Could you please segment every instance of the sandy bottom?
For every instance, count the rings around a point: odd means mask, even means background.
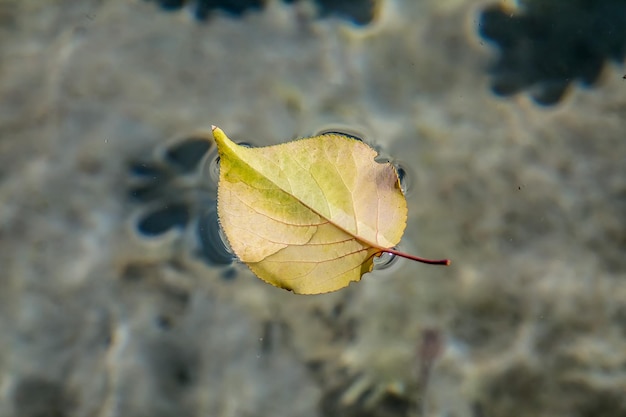
[[[562,104],[550,109],[536,106],[524,94],[505,101],[490,94],[487,70],[494,51],[476,37],[478,1],[385,1],[374,24],[358,28],[336,18],[312,19],[305,8],[273,2],[262,12],[234,19],[218,15],[201,25],[183,13],[167,14],[145,1],[0,1],[0,416],[293,416],[618,417],[626,414],[626,85],[618,68],[608,68],[595,89],[572,88]],[[169,149],[213,124],[219,125],[234,139],[260,146],[306,136],[326,127],[353,128],[407,171],[409,220],[400,249],[431,258],[451,257],[451,267],[432,267],[401,260],[338,293],[300,297],[265,284],[219,252],[210,267],[198,238],[198,217],[214,204],[215,187],[205,160],[187,172],[175,171],[151,199],[133,201],[130,167],[137,160],[162,162]],[[190,208],[170,230],[147,237],[136,230],[147,212],[168,208],[174,200]],[[207,217],[205,229],[216,231],[215,218]]]

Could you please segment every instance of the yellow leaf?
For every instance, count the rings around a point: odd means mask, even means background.
[[[375,161],[376,152],[366,144],[346,136],[332,133],[273,146],[257,148],[249,148],[235,144],[218,127],[212,127],[220,158],[220,176],[218,188],[218,216],[229,243],[236,255],[261,279],[273,285],[302,294],[318,294],[337,290],[346,286],[352,281],[359,281],[362,275],[372,270],[374,257],[387,252],[426,263],[449,264],[447,260],[432,261],[399,252],[392,248],[399,243],[405,228],[407,215],[406,200],[401,190],[396,170],[390,163],[381,164]]]

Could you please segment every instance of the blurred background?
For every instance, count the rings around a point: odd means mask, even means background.
[[[620,0],[205,0],[0,0],[0,417],[128,416],[459,417],[621,417],[626,415],[626,79],[626,1]],[[233,258],[221,234],[216,213],[217,154],[208,127],[218,124],[232,139],[254,146],[270,145],[331,129],[359,136],[400,168],[410,214],[400,249],[426,257],[452,259],[447,269],[393,259],[340,292],[302,297],[263,283]]]

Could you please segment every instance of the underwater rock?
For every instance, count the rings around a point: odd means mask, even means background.
[[[579,81],[585,86],[590,86],[597,81],[606,61],[621,62],[626,54],[626,3],[612,0],[589,1],[585,0],[569,1],[553,1],[527,0],[521,2],[520,8],[513,11],[502,5],[492,5],[482,10],[479,26],[479,33],[485,39],[494,43],[499,50],[499,55],[491,70],[492,78],[492,88],[495,94],[507,96],[526,90],[537,103],[544,105],[554,105],[561,100],[572,83]]]
[[[214,11],[221,11],[233,16],[238,17],[249,11],[261,10],[265,5],[266,1],[260,0],[145,0],[154,2],[162,9],[166,11],[172,11],[179,10],[187,6],[196,20],[203,21],[207,20]],[[358,25],[365,25],[371,22],[375,16],[375,9],[378,0],[312,0],[320,17],[335,16],[352,22]],[[283,0],[283,2],[290,4],[305,0]]]

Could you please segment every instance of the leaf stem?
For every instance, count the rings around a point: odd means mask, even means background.
[[[438,265],[443,265],[448,266],[452,262],[448,259],[434,260],[423,258],[389,248],[390,249],[384,249],[381,251],[388,253],[408,259],[419,262],[427,264]]]

